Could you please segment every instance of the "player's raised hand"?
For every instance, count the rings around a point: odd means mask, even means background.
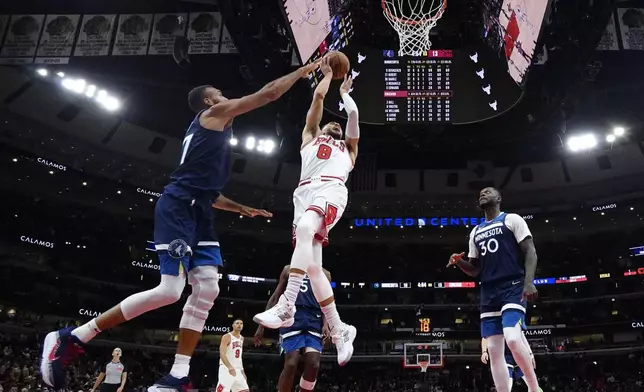
[[[259,216],[267,218],[269,218],[273,217],[273,214],[263,209],[257,209],[250,207],[246,206],[242,206],[240,209],[240,214],[243,216],[254,218],[254,217]]]
[[[264,328],[261,326],[259,326],[256,331],[253,338],[254,343],[255,347],[258,347],[262,345],[262,341],[264,332]]]
[[[340,88],[340,93],[341,95],[347,93],[349,93],[352,87],[353,79],[352,77],[347,74],[345,74],[343,83],[342,84]]]
[[[447,265],[445,266],[448,267],[455,265],[464,257],[465,253],[466,252],[462,252],[457,254],[455,253],[451,255]]]
[[[314,71],[319,67],[321,63],[323,58],[320,58],[308,64],[304,65],[297,70],[300,72],[300,77],[304,78],[308,78],[309,74]]]
[[[522,300],[526,299],[527,301],[532,302],[536,301],[538,298],[538,292],[533,282],[526,282],[524,285],[522,296]]]
[[[332,75],[333,74],[333,70],[329,63],[329,55],[322,57],[320,65],[320,69],[324,76]]]

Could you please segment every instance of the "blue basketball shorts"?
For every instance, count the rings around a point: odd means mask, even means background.
[[[154,237],[155,247],[159,257],[161,274],[178,276],[181,272],[188,272],[192,269],[199,266],[221,266],[223,263],[220,251],[219,242],[214,231],[214,213],[211,200],[207,199],[197,200],[187,200],[165,193],[158,200],[155,208],[154,231]]]
[[[503,328],[517,326],[525,328],[526,301],[522,300],[523,282],[522,278],[509,281],[496,283],[491,285],[482,285],[481,290],[481,336],[484,338],[495,335],[503,334]]]
[[[323,345],[322,338],[311,334],[307,332],[301,332],[301,333],[283,338],[281,342],[281,348],[284,353],[288,353],[299,350],[304,349],[311,349],[318,352],[322,353]]]
[[[508,368],[509,378],[512,379],[517,380],[523,377],[525,375],[524,374],[520,367],[507,364]]]

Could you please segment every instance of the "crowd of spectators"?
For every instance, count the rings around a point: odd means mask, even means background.
[[[453,360],[447,355],[443,369],[429,369],[427,373],[422,373],[416,369],[402,369],[400,363],[383,360],[363,362],[354,359],[347,367],[339,368],[334,362],[326,361],[322,363],[316,390],[339,392],[387,392],[391,391],[408,392],[492,392],[493,388],[489,369],[474,358]],[[594,392],[633,392],[644,391],[644,357],[637,352],[598,354],[591,352],[586,354],[569,356],[547,355],[537,357],[537,370],[544,392]],[[0,333],[0,390],[8,392],[47,392],[40,379],[39,366],[40,337],[32,333]],[[157,353],[138,348],[125,348],[122,360],[129,370],[125,391],[143,392],[155,379],[169,370],[172,357],[171,352]],[[90,390],[102,366],[110,360],[110,352],[118,343],[114,341],[113,346],[88,346],[82,360],[76,362],[69,370],[68,392],[86,392]],[[282,366],[280,357],[274,356],[244,358],[244,365],[252,392],[271,392],[276,390],[276,381]],[[200,352],[192,361],[191,379],[194,387],[202,391],[215,391],[217,383],[218,359],[216,351]],[[525,389],[520,380],[516,388]]]

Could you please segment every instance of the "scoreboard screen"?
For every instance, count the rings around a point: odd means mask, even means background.
[[[492,118],[513,107],[522,96],[522,92],[507,72],[504,64],[488,47],[455,50],[445,49],[434,49],[417,56],[400,56],[397,50],[378,50],[374,48],[360,46],[355,42],[349,42],[347,47],[342,50],[351,62],[350,74],[353,79],[353,89],[350,93],[360,110],[360,121],[364,123],[391,125],[395,124],[412,125],[437,124],[467,124]],[[325,99],[325,110],[346,118],[346,112],[339,93],[340,81],[333,81]],[[311,88],[315,89],[322,77],[319,70],[309,78]],[[326,50],[314,56],[312,60],[324,54]]]
[[[399,57],[394,50],[385,50],[383,54],[384,60],[384,105],[385,123],[412,123],[451,122],[451,104],[453,92],[451,82],[451,69],[453,54],[451,50],[433,50],[428,52],[426,56],[412,57]]]

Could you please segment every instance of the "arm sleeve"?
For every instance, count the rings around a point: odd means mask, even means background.
[[[477,227],[474,227],[474,228],[470,234],[469,245],[468,258],[471,259],[478,259],[479,257],[479,252],[474,241],[475,234],[476,230]]]
[[[522,217],[517,214],[508,214],[505,219],[505,224],[513,233],[518,244],[525,239],[532,236],[530,231],[526,222]]]
[[[342,99],[347,113],[347,117],[346,136],[352,139],[359,139],[359,120],[358,109],[356,104],[352,97],[347,93],[342,94]]]

